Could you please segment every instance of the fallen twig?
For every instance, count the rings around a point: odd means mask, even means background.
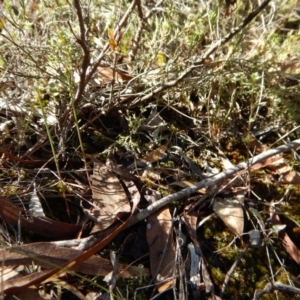
[[[300,289],[295,287],[286,285],[279,282],[274,282],[276,283],[267,283],[263,290],[254,295],[253,300],[258,300],[264,295],[268,293],[272,293],[274,291],[286,292],[287,293],[300,294]]]
[[[277,148],[268,150],[252,158],[247,162],[240,163],[236,166],[209,178],[202,181],[191,187],[182,190],[176,193],[166,196],[152,204],[140,212],[135,215],[133,215],[126,225],[126,228],[130,227],[138,222],[147,218],[152,214],[157,211],[161,208],[176,200],[180,200],[196,192],[202,188],[207,187],[216,186],[221,186],[222,182],[232,177],[238,173],[242,174],[250,170],[251,166],[258,163],[263,161],[270,157],[283,153],[300,146],[300,138],[290,143],[277,147]],[[80,244],[78,247],[79,250],[85,250],[95,244],[103,238],[103,233],[100,232],[87,238],[82,239]]]
[[[176,193],[169,195],[150,205],[145,209],[133,216],[127,225],[128,227],[133,225],[140,221],[145,219],[154,212],[173,201],[179,200],[184,198],[196,192],[202,188],[207,187],[205,188],[217,185],[217,186],[221,186],[222,182],[233,176],[238,173],[243,173],[247,172],[250,167],[255,164],[263,161],[270,157],[283,153],[300,146],[300,138],[290,143],[277,147],[278,148],[268,150],[252,158],[247,162],[240,163],[236,166],[209,178],[206,179],[189,188],[186,188]]]

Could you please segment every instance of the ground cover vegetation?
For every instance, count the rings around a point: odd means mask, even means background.
[[[300,4],[298,0],[235,1],[111,0],[2,1],[0,5],[0,145],[1,297],[8,299],[298,299],[300,293],[299,190],[300,54]]]

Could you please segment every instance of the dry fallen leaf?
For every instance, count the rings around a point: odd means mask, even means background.
[[[289,236],[286,232],[284,228],[283,230],[280,230],[277,232],[278,236],[282,242],[282,244],[286,250],[292,258],[297,264],[300,264],[300,251],[293,242]],[[277,225],[281,225],[281,222],[278,214],[274,212],[272,206],[270,206],[270,213],[271,219],[273,226]]]
[[[150,251],[150,267],[152,276],[154,277],[157,284],[158,291],[161,292],[171,287],[175,284],[175,279],[173,279],[174,270],[175,266],[175,243],[173,239],[172,228],[172,217],[168,208],[164,208],[153,214],[148,218],[147,231],[147,239]]]
[[[143,156],[143,158],[141,158],[141,161],[148,163],[151,163],[159,161],[162,157],[165,152],[166,154],[167,146],[163,145],[159,147]]]
[[[102,85],[104,85],[110,83],[115,79],[116,82],[118,83],[131,80],[133,77],[119,70],[115,70],[115,73],[113,69],[114,68],[112,68],[105,66],[99,66],[97,69],[97,76],[100,82],[98,82]]]
[[[33,286],[21,291],[14,294],[14,297],[13,297],[9,299],[14,299],[31,300],[42,300],[46,299],[46,298],[40,295],[40,289],[37,287],[35,287]]]
[[[233,198],[225,198],[223,199],[219,197],[217,197],[214,202],[213,209],[226,225],[235,235],[239,236],[243,233],[244,225],[244,215],[242,206],[238,200]]]
[[[126,214],[130,213],[131,209],[129,201],[122,185],[119,179],[111,169],[111,167],[100,162],[95,162],[94,166],[92,183],[93,203],[94,207],[91,212],[94,217],[96,218],[97,226],[97,231],[101,231],[112,225],[115,220],[122,217]]]
[[[82,228],[82,224],[71,224],[63,222],[52,220],[50,218],[33,216],[30,212],[14,204],[9,200],[6,197],[0,196],[0,215],[3,220],[8,223],[12,225],[18,226],[19,221],[22,229],[28,230],[40,235],[56,239],[55,240],[72,238],[76,237]]]
[[[281,181],[282,183],[289,184],[300,185],[300,174],[297,172],[293,170],[294,171],[290,171],[288,174],[284,175]]]
[[[56,278],[62,273],[64,273],[66,269],[70,270],[82,264],[86,260],[101,250],[119,234],[123,230],[124,230],[136,208],[139,202],[140,198],[137,193],[132,200],[133,205],[132,206],[131,212],[127,219],[120,224],[113,232],[108,235],[106,235],[93,246],[90,248],[66,263],[51,270],[43,271],[35,273],[30,274],[19,279],[17,281],[11,280],[4,282],[2,286],[2,291],[7,294],[17,292],[26,288],[30,286],[39,284],[45,280],[49,279],[51,277]]]
[[[193,242],[194,246],[196,248],[196,252],[200,250],[200,244],[198,240],[196,231],[197,229],[197,223],[199,212],[194,209],[190,210],[193,204],[194,203],[187,203],[184,210],[183,217],[184,222],[189,235]]]
[[[32,265],[41,266],[46,269],[53,268],[54,266],[60,265],[82,254],[83,251],[65,247],[60,247],[56,246],[50,242],[38,242],[40,243],[35,243],[18,246],[14,246],[7,249],[0,249],[0,256],[4,258],[2,262],[3,266],[9,266]],[[110,261],[94,254],[73,270],[84,274],[98,276],[104,276],[112,270],[112,265]],[[139,277],[142,271],[142,275],[148,274],[148,270],[145,268],[141,270],[140,268],[133,266],[126,266],[119,263],[117,276],[124,277]],[[19,273],[14,272],[10,272],[8,280]]]

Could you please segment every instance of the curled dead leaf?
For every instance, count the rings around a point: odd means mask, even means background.
[[[174,270],[175,264],[175,243],[173,239],[172,230],[172,217],[168,208],[164,208],[153,214],[148,218],[147,231],[147,241],[149,246],[150,252],[150,267],[152,276],[154,277],[157,284],[158,291],[161,292],[171,287],[175,284],[175,279],[173,279]]]

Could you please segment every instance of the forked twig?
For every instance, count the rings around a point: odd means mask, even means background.
[[[75,95],[74,104],[76,109],[80,102],[86,86],[93,76],[97,70],[103,58],[107,52],[110,46],[109,41],[105,44],[101,52],[94,63],[88,71],[88,67],[90,66],[90,50],[86,41],[86,31],[82,11],[79,0],[74,0],[74,5],[76,9],[77,13],[80,30],[80,37],[76,39],[83,51],[83,61],[81,67],[80,75],[80,79],[77,90]],[[116,43],[120,42],[121,36],[121,31],[127,23],[129,18],[133,11],[135,7],[138,0],[134,0],[129,7],[120,21],[117,25],[114,34]],[[70,111],[71,110],[67,109],[60,119],[62,121],[68,118]]]
[[[264,289],[254,295],[253,300],[257,300],[261,299],[262,296],[268,293],[271,293],[275,291],[285,292],[287,293],[300,294],[300,289],[295,287],[286,285],[281,283],[282,282],[277,282],[273,283],[267,283],[264,288]]]
[[[129,18],[133,11],[136,5],[138,0],[134,0],[129,7],[125,13],[123,17],[117,25],[117,26],[114,32],[114,35],[116,43],[118,44],[121,38],[121,31],[127,23]],[[87,74],[85,80],[85,85],[89,82],[93,75],[95,73],[103,58],[110,46],[109,42],[107,42],[104,46],[101,52],[97,58],[94,64],[91,68],[91,69]]]
[[[229,41],[244,28],[268,5],[271,0],[266,0],[254,10],[236,27],[229,33],[214,44],[203,54],[199,61],[195,63],[191,66],[187,68],[184,72],[175,79],[167,82],[155,89],[151,89],[151,92],[133,102],[133,106],[139,104],[147,100],[169,88],[176,86],[179,83],[186,77],[195,69],[200,67],[204,65],[204,61],[221,46],[225,45]]]

